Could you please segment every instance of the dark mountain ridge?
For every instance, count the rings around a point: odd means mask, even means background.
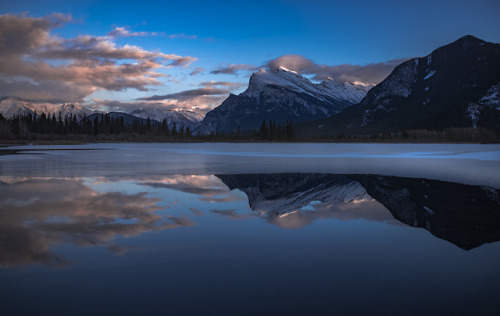
[[[342,112],[325,119],[305,123],[296,127],[299,133],[305,135],[334,135],[339,133],[360,134],[387,132],[395,132],[408,129],[432,129],[439,130],[458,127],[480,127],[492,130],[500,130],[500,98],[498,92],[500,88],[500,44],[486,42],[470,35],[463,37],[452,43],[437,49],[427,56],[409,60],[396,67],[386,79],[370,90],[361,102],[348,108]]]

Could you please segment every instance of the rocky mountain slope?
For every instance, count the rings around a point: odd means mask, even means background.
[[[412,59],[397,66],[385,80],[369,91],[364,99],[358,104],[348,108],[344,111],[327,119],[310,122],[298,127],[298,131],[303,134],[320,135],[332,135],[338,133],[354,134],[397,131],[408,129],[441,129],[457,127],[481,127],[494,130],[500,130],[500,100],[499,96],[500,82],[500,44],[490,43],[471,36],[466,36],[450,44],[437,49],[425,57]]]

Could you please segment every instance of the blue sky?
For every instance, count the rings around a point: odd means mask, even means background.
[[[215,105],[226,97],[229,92],[237,93],[242,91],[252,71],[283,55],[293,55],[297,58],[304,58],[318,66],[324,65],[332,68],[332,76],[338,79],[346,78],[335,65],[362,66],[394,60],[380,72],[379,77],[369,76],[357,78],[358,81],[378,81],[398,63],[406,58],[426,55],[436,48],[469,34],[491,42],[500,42],[500,2],[495,0],[461,1],[333,1],[176,1],[19,1],[4,2],[0,8],[0,14],[10,14],[19,19],[24,17],[53,19],[47,17],[57,12],[72,16],[56,23],[57,27],[43,29],[53,38],[65,39],[64,48],[77,49],[82,44],[68,41],[86,35],[100,39],[105,44],[113,44],[115,48],[138,45],[143,51],[193,58],[170,68],[151,66],[148,70],[160,75],[155,82],[141,80],[139,90],[136,82],[117,87],[107,84],[76,80],[70,88],[60,86],[56,75],[42,85],[49,90],[54,87],[54,91],[75,91],[76,97],[67,100],[99,107],[127,108],[127,104],[154,95],[176,95],[187,90],[197,90],[199,98],[187,98],[165,102],[172,107],[195,107],[202,112]],[[32,75],[27,72],[16,74],[14,70],[4,71],[0,68],[0,78],[9,82],[0,86],[1,96],[24,96],[13,82],[24,76],[29,81],[41,80],[42,73]],[[47,65],[62,67],[84,59],[75,59],[74,55],[59,60],[44,54]],[[64,101],[38,93],[26,93],[27,99],[54,102]],[[116,66],[144,61],[121,57],[109,60]],[[31,52],[19,58],[31,61],[40,57],[40,50],[47,50],[46,42],[36,53]],[[126,36],[110,37],[109,33],[118,27],[129,32]],[[212,71],[227,69],[235,65],[233,74]],[[3,40],[5,46],[17,40],[11,36]],[[164,56],[156,62],[164,66],[168,64]],[[208,85],[210,81],[226,83],[224,85]],[[320,80],[316,73],[306,73],[310,77]],[[123,77],[109,78],[120,82]],[[152,73],[137,73],[147,77]],[[98,56],[101,61],[109,57]]]

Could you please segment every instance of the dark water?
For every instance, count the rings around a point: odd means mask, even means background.
[[[475,184],[472,176],[466,183],[419,177],[368,173],[266,172],[172,174],[168,166],[163,174],[154,174],[162,162],[141,159],[138,169],[116,169],[117,160],[81,158],[89,153],[52,154],[1,161],[0,190],[0,311],[2,315],[106,315],[110,314],[141,315],[148,314],[197,315],[201,314],[240,315],[423,314],[500,314],[500,191],[494,179],[481,175]],[[195,168],[211,171],[232,169],[209,156],[210,164]],[[127,155],[138,154],[133,150],[126,150]]]

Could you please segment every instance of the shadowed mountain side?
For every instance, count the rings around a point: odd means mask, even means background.
[[[485,128],[491,130],[500,130],[500,93],[500,44],[486,42],[472,36],[465,36],[452,43],[437,49],[427,56],[409,60],[396,67],[386,79],[370,90],[361,102],[348,108],[342,112],[329,118],[296,125],[296,130],[299,135],[321,135],[325,136],[343,133],[350,134],[362,134],[396,132],[409,129],[421,129],[440,130],[448,128]]]

